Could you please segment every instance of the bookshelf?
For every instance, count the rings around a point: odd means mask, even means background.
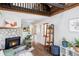
[[[52,24],[45,23],[44,26],[44,30],[43,28],[44,32],[43,31],[44,35],[43,34],[45,41],[45,45],[44,45],[46,50],[49,52],[51,51],[50,48],[51,50],[51,45],[55,44],[54,43],[54,25]]]

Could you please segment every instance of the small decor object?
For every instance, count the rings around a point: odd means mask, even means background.
[[[75,51],[79,52],[79,39],[76,39],[75,42],[74,47]]]
[[[62,45],[64,47],[68,47],[68,43],[65,38],[63,38]]]
[[[66,56],[66,49],[64,48],[60,48],[60,53],[62,56]]]
[[[12,27],[17,26],[17,22],[13,21],[9,24],[11,24],[11,26],[14,26]]]
[[[30,27],[29,26],[27,27],[23,27],[23,31],[26,32],[30,32]]]
[[[71,21],[70,19],[69,25],[70,31],[72,31],[79,32],[79,19],[72,19]]]

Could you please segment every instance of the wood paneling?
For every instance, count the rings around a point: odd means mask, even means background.
[[[15,6],[10,6],[6,4],[7,5],[4,5],[0,4],[0,10],[4,10],[11,11],[20,12],[25,13],[29,13],[38,15],[49,16],[49,12],[46,12],[38,10],[28,9]],[[38,9],[36,7],[38,6],[34,6],[34,8]],[[21,5],[20,4],[20,6],[21,6]],[[28,6],[27,5],[27,7],[28,7]]]
[[[65,6],[63,8],[60,8],[52,5],[50,8],[49,4],[46,4],[46,3],[30,3],[30,8],[32,8],[32,9],[29,9],[29,8],[28,9],[24,7],[28,7],[29,3],[18,3],[16,5],[18,5],[21,6],[21,7],[17,7],[17,6],[12,6],[10,3],[2,4],[2,3],[0,3],[0,10],[7,10],[7,11],[21,12],[21,13],[30,13],[30,14],[35,14],[35,15],[42,15],[42,16],[52,16],[65,11],[74,8],[74,7],[79,6],[79,3],[68,3],[68,4],[66,3]],[[28,4],[26,5],[26,4]],[[23,5],[21,6],[21,5]],[[23,7],[22,7],[23,6]]]
[[[73,8],[79,6],[79,3],[75,3],[77,4],[73,4],[69,6],[64,6],[66,7],[59,9],[54,10],[56,11],[51,11],[50,13],[51,15],[49,16],[52,16],[65,11]]]

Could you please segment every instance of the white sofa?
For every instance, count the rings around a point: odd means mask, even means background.
[[[16,50],[17,51],[15,55],[13,56],[33,56],[32,52],[31,51],[35,48],[31,47],[30,49],[26,50],[20,50],[21,51]],[[0,56],[5,56],[5,52],[4,54],[3,50],[0,50]]]

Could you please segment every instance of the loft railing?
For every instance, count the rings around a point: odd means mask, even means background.
[[[29,9],[30,9],[38,11],[48,12],[50,9],[49,7],[43,4],[39,3],[14,3],[10,5],[22,8]]]
[[[5,8],[7,10],[13,10],[11,11],[15,10],[13,11],[26,12],[36,14],[45,15],[49,16],[50,9],[49,6],[46,5],[41,3],[0,3],[0,7]]]

